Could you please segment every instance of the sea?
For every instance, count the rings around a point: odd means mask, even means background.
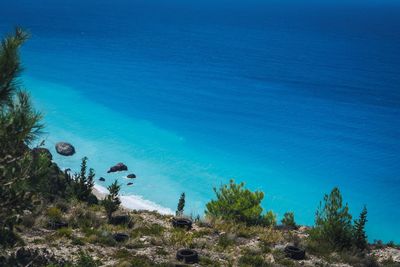
[[[31,38],[21,49],[21,60],[25,69],[20,78],[21,86],[29,91],[37,110],[44,114],[45,131],[37,141],[50,149],[60,167],[78,171],[81,158],[88,156],[88,165],[96,170],[96,188],[103,192],[116,178],[122,185],[121,194],[124,205],[131,208],[154,210],[167,214],[174,213],[181,193],[186,193],[185,213],[189,216],[203,216],[206,203],[215,197],[214,189],[232,180],[245,183],[246,188],[265,192],[262,208],[276,212],[278,222],[286,211],[294,211],[297,224],[314,225],[315,213],[323,196],[338,186],[355,219],[366,204],[368,211],[367,233],[371,243],[374,239],[400,241],[400,2],[387,0],[343,1],[206,0],[202,1],[160,0],[63,0],[22,0],[10,1],[0,0],[0,36],[6,36],[18,25],[30,32]],[[76,154],[70,157],[59,156],[53,148],[58,141],[70,142],[76,147]],[[107,173],[108,168],[120,161],[128,166],[128,172]],[[138,175],[133,181],[125,178],[130,172]],[[104,176],[105,182],[97,181]]]

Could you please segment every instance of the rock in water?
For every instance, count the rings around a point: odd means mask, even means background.
[[[127,175],[127,178],[136,178],[136,175],[134,174],[131,174]]]
[[[129,186],[134,185],[132,184],[134,183],[130,182],[126,184]]]
[[[71,144],[64,142],[58,142],[55,147],[57,152],[58,153],[64,156],[73,156],[71,155],[75,154],[75,149]]]
[[[109,169],[108,173],[120,171],[127,171],[128,169],[126,165],[122,163],[119,163]]]
[[[105,180],[105,178],[101,177],[100,176],[99,181],[104,182]]]

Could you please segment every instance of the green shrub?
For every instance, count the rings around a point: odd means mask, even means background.
[[[57,234],[60,238],[61,237],[71,238],[72,234],[72,229],[67,227],[64,227],[57,230]]]
[[[76,267],[95,267],[100,266],[100,263],[97,259],[97,261],[92,258],[91,255],[85,252],[81,251],[78,259],[76,265]]]
[[[337,255],[341,258],[338,261],[343,262],[355,267],[362,267],[366,266],[371,267],[378,267],[380,266],[374,257],[360,252],[359,250],[344,250],[346,251],[342,251]]]
[[[265,214],[264,215],[262,221],[263,225],[268,226],[275,226],[276,224],[276,215],[273,211],[269,211]]]
[[[272,251],[272,252],[275,262],[274,266],[296,266],[296,264],[291,259],[287,258],[287,257],[283,251],[284,250],[276,249]]]
[[[59,222],[62,218],[62,213],[60,209],[56,207],[51,207],[47,209],[47,217],[49,218],[50,222],[54,223],[55,222]]]
[[[294,217],[294,213],[292,212],[286,212],[284,215],[283,219],[281,221],[282,225],[290,227],[296,227],[296,225]]]
[[[55,204],[55,208],[56,207],[61,210],[61,211],[65,213],[66,211],[67,213],[70,207],[70,203],[69,203],[63,199],[59,199]]]
[[[161,236],[165,229],[162,225],[156,224],[148,224],[150,225],[145,225],[134,229],[132,232],[132,237],[149,236]]]
[[[262,192],[257,191],[253,192],[244,188],[244,183],[237,184],[236,185],[232,179],[228,185],[222,185],[219,189],[213,188],[217,199],[213,200],[206,204],[206,209],[205,213],[207,216],[219,218],[230,221],[241,222],[249,224],[256,224],[261,222],[262,218],[262,211],[261,202],[264,196]]]
[[[324,195],[323,203],[321,202],[316,214],[315,227],[311,233],[310,237],[319,242],[325,242],[335,249],[341,249],[350,247],[352,244],[352,226],[351,222],[352,218],[347,204],[343,204],[342,196],[338,188],[334,188],[329,195]]]
[[[5,228],[0,228],[0,249],[1,247],[5,248],[14,246],[17,243],[22,241],[18,235],[9,229]]]
[[[215,267],[220,267],[221,265],[220,263],[215,261],[210,258],[203,255],[202,255],[199,260],[200,266]]]
[[[235,236],[231,234],[221,234],[219,237],[218,242],[218,246],[225,249],[226,248],[235,245]]]
[[[73,237],[71,243],[72,245],[76,246],[80,246],[85,245],[85,243],[81,238]]]
[[[154,266],[150,259],[145,256],[136,256],[132,259],[130,260],[131,266],[138,266],[149,267]]]
[[[70,223],[73,227],[86,228],[94,227],[96,228],[103,224],[106,221],[95,213],[92,210],[88,209],[87,205],[77,204],[75,208],[72,210],[72,214],[71,218]]]
[[[176,247],[192,247],[193,245],[194,237],[193,239],[193,234],[189,233],[182,229],[174,228],[170,233],[168,243]]]
[[[264,267],[273,266],[264,260],[264,259],[261,255],[247,254],[245,254],[239,258],[238,265],[242,267]]]

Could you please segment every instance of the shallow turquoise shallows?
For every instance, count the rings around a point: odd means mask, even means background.
[[[0,1],[0,32],[2,36],[16,25],[21,25],[30,30],[32,37],[24,47],[21,55],[25,66],[23,82],[30,92],[38,109],[45,114],[46,132],[42,137],[53,153],[56,141],[68,141],[76,147],[77,153],[71,157],[54,156],[60,167],[78,169],[82,156],[88,156],[90,165],[105,182],[97,182],[96,187],[101,191],[116,178],[123,184],[123,202],[131,208],[156,209],[165,214],[175,211],[181,191],[187,195],[186,214],[203,215],[206,202],[213,197],[212,188],[233,179],[245,182],[250,189],[265,191],[264,208],[274,210],[280,219],[285,211],[294,211],[298,223],[311,225],[320,200],[335,186],[339,186],[354,216],[358,216],[364,204],[368,207],[368,234],[371,241],[376,239],[400,241],[400,196],[400,6],[393,1],[344,1],[340,4],[280,1],[191,1],[169,1],[145,0],[86,1],[23,0],[19,1]],[[107,174],[108,168],[119,162],[127,163],[129,172]],[[128,173],[137,174],[132,187],[126,186]]]

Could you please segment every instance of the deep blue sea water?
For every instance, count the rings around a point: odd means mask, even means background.
[[[249,188],[265,191],[266,196],[262,206],[277,212],[279,220],[285,211],[293,210],[299,223],[312,225],[319,200],[335,186],[339,186],[355,217],[366,203],[368,209],[368,233],[370,240],[377,239],[400,241],[400,195],[400,6],[394,1],[352,1],[330,3],[275,1],[221,1],[195,3],[128,0],[100,1],[0,0],[0,34],[4,35],[16,25],[23,25],[33,35],[22,51],[22,59],[25,65],[24,84],[30,91],[37,107],[46,115],[47,132],[43,137],[51,149],[58,140],[73,142],[78,153],[70,158],[55,157],[60,166],[78,168],[81,156],[88,156],[98,175],[106,178],[105,186],[117,178],[125,184],[124,174],[106,174],[108,167],[122,160],[138,178],[132,187],[123,186],[124,202],[131,207],[155,209],[167,212],[175,209],[180,193],[185,191],[187,198],[187,213],[202,214],[206,202],[213,197],[212,187],[233,179],[246,182]]]

